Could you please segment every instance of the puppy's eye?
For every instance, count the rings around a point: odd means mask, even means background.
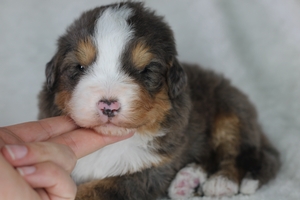
[[[164,79],[166,71],[164,66],[159,63],[153,62],[152,62],[144,68],[142,72],[140,72],[141,78],[142,81],[150,93],[154,93],[160,90],[160,89],[163,85],[165,79]]]
[[[81,65],[77,65],[76,67],[79,71],[84,72],[85,71],[85,67]]]
[[[152,73],[159,73],[161,66],[160,64],[155,62],[152,62],[146,66],[140,73],[143,74],[150,73],[154,72]]]

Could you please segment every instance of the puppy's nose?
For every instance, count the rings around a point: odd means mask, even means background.
[[[116,113],[120,110],[120,103],[116,101],[112,100],[101,100],[100,102],[99,100],[98,107],[100,111],[102,111],[103,114],[109,117],[114,117]]]

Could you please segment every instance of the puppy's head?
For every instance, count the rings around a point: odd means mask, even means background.
[[[115,4],[94,9],[85,13],[68,28],[66,34],[61,37],[58,42],[58,49],[51,61],[47,64],[46,71],[48,89],[55,94],[54,103],[63,113],[70,116],[80,126],[93,129],[104,134],[119,135],[134,131],[154,133],[158,131],[172,107],[172,103],[184,90],[186,83],[186,76],[176,57],[176,49],[172,32],[162,19],[149,10],[144,8],[142,3],[127,3]]]

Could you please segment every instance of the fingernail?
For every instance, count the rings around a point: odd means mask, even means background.
[[[26,167],[21,167],[17,168],[17,170],[22,176],[32,174],[36,171],[36,167],[34,166],[28,166]]]
[[[28,150],[26,146],[18,145],[6,145],[5,147],[9,153],[12,159],[15,160],[20,159],[24,157],[25,157],[28,152]]]

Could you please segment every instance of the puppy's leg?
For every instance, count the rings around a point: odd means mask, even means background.
[[[202,195],[202,191],[201,187],[206,180],[207,179],[207,175],[205,171],[201,168],[201,166],[194,163],[188,165],[179,171],[169,187],[168,192],[169,197],[172,199],[186,199],[195,195],[195,191],[198,195]],[[198,191],[194,190],[198,187],[199,187]]]
[[[76,200],[151,200],[166,196],[168,187],[170,184],[172,177],[174,177],[176,173],[176,170],[171,169],[169,165],[164,167],[160,167],[153,169],[146,169],[140,172],[115,177],[111,177],[100,180],[96,180],[79,185]]]
[[[243,146],[240,154],[237,160],[239,167],[244,169],[247,173],[243,179],[240,186],[240,193],[245,194],[252,194],[263,184],[267,183],[270,179],[274,178],[280,166],[279,152],[273,147],[261,131],[259,128],[260,134],[260,140],[261,148],[259,149],[253,146],[249,146],[245,145]]]
[[[231,196],[235,194],[239,191],[244,194],[252,194],[263,184],[267,182],[275,176],[280,166],[279,155],[277,151],[269,142],[262,132],[260,127],[255,118],[248,117],[243,119],[233,114],[221,115],[216,117],[211,139],[213,148],[214,148],[218,165],[218,171],[210,177],[203,187],[204,194],[208,196]]]
[[[109,178],[102,180],[96,180],[82,184],[78,186],[78,190],[76,196],[76,200],[94,200],[119,199],[124,199],[119,195],[122,194],[121,190],[121,188],[119,192],[118,189],[115,183],[116,182],[118,178],[112,177],[114,178]]]
[[[100,180],[96,180],[79,185],[75,200],[141,200],[139,199],[147,200],[154,199],[157,194],[153,194],[149,193],[148,189],[142,181],[143,180],[137,179],[135,180],[134,176],[130,176],[124,175],[126,176],[115,177],[111,177]]]
[[[238,156],[240,143],[240,123],[239,119],[236,115],[232,114],[223,114],[217,116],[214,122],[212,135],[211,140],[213,148],[215,152],[218,165],[218,171],[214,174],[207,180],[203,186],[203,191],[206,196],[214,196],[218,197],[225,196],[232,196],[238,193],[239,185],[242,173],[236,166],[236,157]]]

